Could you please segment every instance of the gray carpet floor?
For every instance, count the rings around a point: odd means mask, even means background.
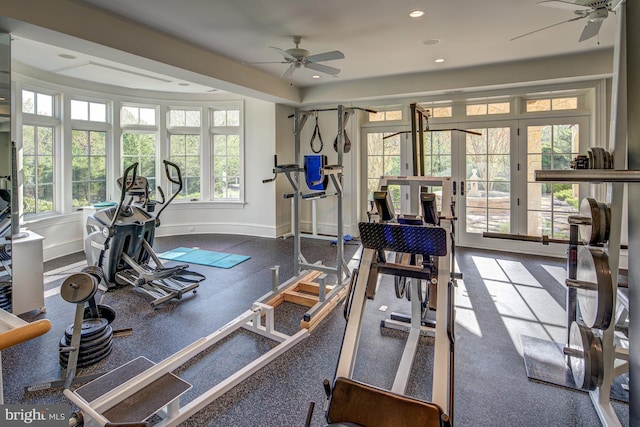
[[[455,426],[599,426],[598,417],[586,393],[528,380],[522,354],[521,335],[562,342],[566,333],[564,322],[565,268],[563,260],[457,248],[458,269],[465,277],[457,283],[456,300]],[[130,286],[96,295],[118,313],[112,328],[133,328],[132,336],[114,337],[113,350],[105,360],[80,371],[80,375],[109,371],[139,356],[158,362],[203,336],[210,334],[249,308],[252,303],[271,290],[271,267],[279,265],[281,282],[293,276],[293,241],[229,235],[191,235],[157,239],[154,246],[157,253],[183,246],[251,256],[249,260],[228,270],[196,265],[191,268],[207,276],[196,293],[151,309],[149,296]],[[310,401],[317,403],[311,425],[322,426],[325,422],[322,406],[325,398],[322,382],[326,378],[333,379],[345,324],[339,305],[305,340],[188,420],[184,426],[300,426],[304,424]],[[45,263],[46,314],[31,313],[21,316],[27,320],[49,318],[53,328],[45,335],[2,352],[5,403],[64,404],[73,409],[59,388],[26,393],[24,387],[60,378],[65,374],[59,364],[58,345],[66,327],[73,322],[74,307],[61,298],[57,290],[67,274],[83,267],[84,254],[80,253]],[[380,328],[380,322],[393,311],[408,311],[409,302],[395,298],[392,278],[384,278],[375,299],[367,304],[365,326],[354,374],[354,378],[389,389],[404,345],[405,333]],[[274,346],[273,342],[247,332],[237,332],[177,370],[176,374],[193,385],[182,401],[188,402]],[[407,393],[415,398],[430,400],[433,351],[430,338],[421,338]],[[323,261],[326,265],[335,266],[335,249],[325,240],[303,239],[302,252],[309,262]],[[285,302],[275,310],[277,329],[288,334],[296,333],[305,308]],[[628,425],[628,404],[614,402],[613,406],[623,425]],[[347,260],[355,254],[358,246],[345,246]]]

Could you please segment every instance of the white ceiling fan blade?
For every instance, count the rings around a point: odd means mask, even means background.
[[[306,59],[307,61],[312,62],[320,62],[340,59],[344,59],[345,57],[343,53],[339,51],[330,51],[332,52],[327,52],[309,56]]]
[[[574,21],[585,18],[586,16],[587,15],[583,16],[580,16],[567,20],[547,26],[521,35],[515,37],[509,40],[511,41],[539,32],[548,29],[565,23]]]
[[[331,75],[337,75],[340,71],[340,69],[339,69],[321,64],[310,62],[309,62],[305,64],[305,67],[316,71]]]
[[[583,30],[578,41],[581,42],[597,35],[601,27],[603,20],[597,21],[588,21]]]
[[[587,6],[568,1],[560,0],[545,0],[537,3],[538,5],[557,8],[572,10],[579,10],[584,9],[590,7]]]
[[[288,60],[291,61],[296,61],[297,59],[293,56],[287,52],[279,48],[271,46],[268,46],[272,49],[279,53]]]
[[[281,78],[286,79],[287,79],[292,75],[296,68],[297,68],[295,63],[291,63],[289,67],[288,66],[282,74],[281,73]]]

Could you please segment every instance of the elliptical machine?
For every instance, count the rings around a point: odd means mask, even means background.
[[[134,163],[126,169],[123,177],[117,180],[121,191],[119,203],[115,206],[101,210],[88,217],[86,225],[88,235],[85,241],[86,255],[88,265],[101,267],[104,272],[104,279],[108,289],[129,284],[139,288],[154,298],[150,305],[154,308],[174,298],[180,299],[184,293],[195,290],[206,276],[187,270],[189,264],[182,264],[166,268],[152,249],[156,229],[160,224],[160,215],[179,193],[183,186],[180,168],[174,163],[164,160],[165,173],[171,183],[179,187],[166,202],[161,187],[157,187],[162,207],[155,213],[156,202],[149,199],[149,186],[147,178],[137,175],[138,163]],[[170,167],[176,172],[177,178],[173,178]],[[148,264],[151,259],[154,265]]]

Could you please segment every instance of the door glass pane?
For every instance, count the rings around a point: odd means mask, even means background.
[[[527,234],[532,235],[547,235],[553,238],[568,239],[569,231],[567,217],[578,213],[579,193],[579,188],[578,184],[562,183],[555,184],[534,182],[534,170],[570,170],[569,161],[579,153],[579,124],[575,123],[569,124],[527,126],[527,207],[528,211]]]
[[[367,136],[367,168],[368,200],[373,201],[373,192],[378,189],[380,177],[384,175],[397,176],[401,175],[401,142],[400,135],[385,139],[383,137],[392,133],[369,133]],[[390,192],[393,202],[395,209],[400,209],[400,192],[399,188],[390,188]]]
[[[467,190],[466,197],[466,233],[496,232],[510,233],[511,200],[510,151],[510,137],[511,133],[509,127],[474,129],[479,135],[466,134],[466,181]]]

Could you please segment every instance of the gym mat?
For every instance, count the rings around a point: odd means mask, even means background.
[[[527,376],[530,380],[539,381],[573,389],[583,391],[576,387],[571,370],[565,361],[565,357],[563,351],[564,344],[523,335],[521,339]],[[629,402],[629,392],[622,387],[628,384],[628,375],[622,375],[615,378],[611,388],[611,399],[627,403]]]
[[[158,257],[163,259],[209,266],[214,267],[228,269],[233,267],[249,259],[249,256],[238,255],[226,253],[190,248],[181,247],[159,254]]]

